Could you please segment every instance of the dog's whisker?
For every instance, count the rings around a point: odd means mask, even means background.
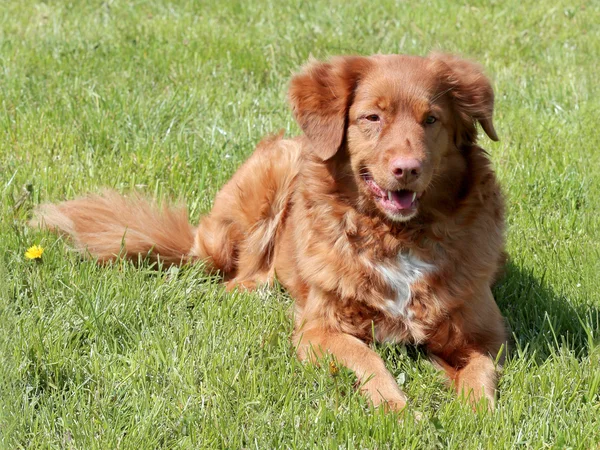
[[[433,103],[446,94],[450,92],[455,88],[451,87],[437,94],[432,98],[430,102]]]

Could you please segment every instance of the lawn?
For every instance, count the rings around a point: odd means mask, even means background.
[[[0,8],[0,442],[2,448],[462,448],[600,448],[600,134],[597,127],[600,114],[600,2],[594,1],[538,0],[474,1],[275,1],[49,1],[8,0]],[[125,193],[134,189],[163,198],[182,199],[195,223],[210,207],[214,195],[263,135],[284,129],[289,136],[299,132],[286,103],[287,80],[311,56],[322,58],[341,53],[405,53],[425,55],[434,48],[456,52],[480,61],[493,81],[497,95],[495,123],[501,142],[480,141],[489,151],[507,196],[509,266],[494,294],[512,330],[512,350],[503,370],[496,411],[474,413],[454,397],[419,349],[382,345],[376,347],[424,420],[417,423],[375,410],[354,390],[352,373],[298,363],[289,339],[292,330],[291,299],[277,288],[251,293],[227,293],[198,267],[157,271],[123,262],[102,268],[74,253],[64,239],[26,227],[32,208],[43,201],[59,201],[108,186]],[[45,247],[41,262],[27,260],[23,253],[34,243]]]

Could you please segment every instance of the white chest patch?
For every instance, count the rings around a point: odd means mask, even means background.
[[[403,316],[410,319],[410,311],[406,311],[411,298],[411,286],[426,274],[431,272],[435,269],[434,265],[424,262],[409,252],[402,252],[398,254],[396,261],[390,264],[375,264],[374,267],[388,284],[395,294],[394,298],[386,300],[384,308],[387,313],[393,316]]]

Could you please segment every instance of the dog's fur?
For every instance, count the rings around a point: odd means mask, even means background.
[[[220,272],[230,287],[250,288],[278,279],[295,298],[295,344],[300,358],[313,360],[328,352],[357,374],[360,386],[374,404],[394,410],[404,409],[406,398],[378,355],[368,345],[373,340],[422,344],[459,392],[475,403],[484,398],[492,408],[496,385],[495,361],[506,338],[505,325],[489,288],[504,260],[504,207],[501,193],[485,151],[476,145],[478,122],[491,139],[498,140],[492,124],[493,90],[477,64],[450,55],[433,54],[426,58],[396,55],[336,57],[328,62],[311,61],[291,82],[289,96],[293,111],[304,135],[288,140],[281,135],[263,140],[252,155],[217,195],[212,211],[193,229],[184,211],[161,208],[136,196],[129,200],[111,191],[58,204],[41,205],[34,222],[70,235],[80,250],[87,251],[104,263],[119,255],[137,259],[140,253],[175,264],[186,261],[204,261],[209,270]]]

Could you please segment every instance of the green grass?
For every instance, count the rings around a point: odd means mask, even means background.
[[[535,0],[482,1],[311,1],[284,3],[273,0],[223,2],[15,1],[2,2],[0,21],[0,439],[3,448],[477,448],[600,448],[600,160],[598,56],[600,52],[600,3],[593,1]],[[511,263],[496,290],[496,298],[513,331],[514,343],[499,386],[500,398],[495,413],[474,413],[457,401],[419,350],[397,346],[376,347],[424,419],[418,424],[373,410],[353,388],[354,377],[344,370],[334,377],[327,370],[298,363],[291,345],[291,299],[278,290],[228,294],[197,267],[158,272],[124,263],[102,268],[75,255],[64,240],[24,225],[32,207],[43,201],[58,201],[106,186],[125,192],[136,188],[153,195],[184,199],[194,221],[209,210],[213,196],[263,135],[285,129],[290,135],[298,132],[285,101],[288,78],[311,54],[320,58],[342,53],[427,53],[432,49],[452,50],[480,61],[494,81],[497,94],[495,123],[501,142],[481,141],[489,151],[507,195]],[[46,247],[41,264],[25,260],[25,249],[36,242]]]

